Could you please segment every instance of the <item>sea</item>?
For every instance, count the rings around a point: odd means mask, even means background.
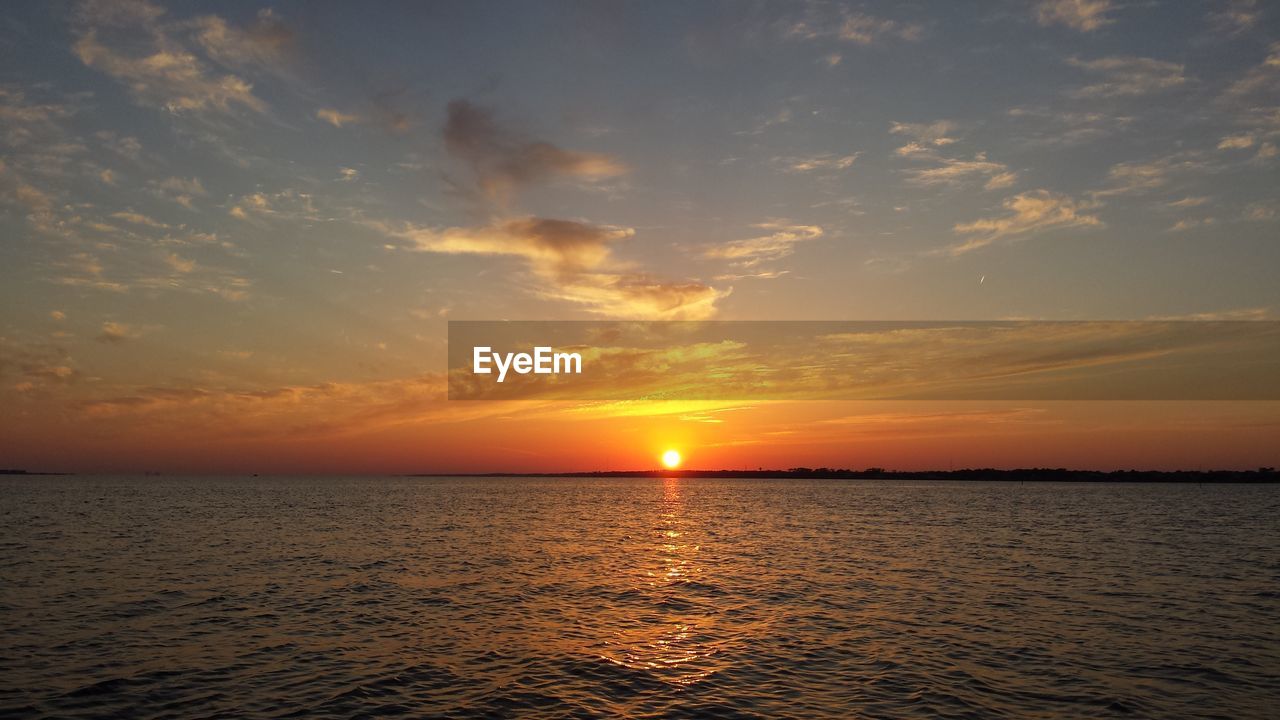
[[[954,482],[789,479],[13,476],[0,478],[0,717],[11,718],[1019,718],[1028,717],[1275,718],[1280,711],[1280,485]]]

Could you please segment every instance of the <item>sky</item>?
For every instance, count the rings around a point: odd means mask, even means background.
[[[0,467],[93,472],[383,472],[650,468],[666,446],[681,446],[691,467],[885,466],[1252,467],[1277,464],[1280,412],[1275,403],[572,403],[448,402],[443,382],[448,320],[1005,320],[1274,319],[1280,300],[1280,6],[1262,1],[1010,0],[1006,2],[380,3],[11,2],[0,22]]]

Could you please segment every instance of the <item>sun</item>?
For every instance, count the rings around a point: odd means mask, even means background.
[[[673,469],[679,466],[682,460],[681,454],[676,449],[669,449],[662,454],[662,462],[666,468]]]

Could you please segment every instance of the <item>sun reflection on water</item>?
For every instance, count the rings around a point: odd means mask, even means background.
[[[697,529],[687,526],[683,485],[687,480],[679,478],[662,478],[661,492],[642,563],[643,571],[637,576],[635,589],[644,602],[629,606],[630,615],[609,643],[609,652],[601,659],[634,670],[645,670],[668,682],[685,685],[702,681],[720,670],[723,665],[715,660],[724,643],[716,631],[721,608],[715,606],[714,599],[706,596],[705,569],[699,562],[700,545],[693,541],[698,535]]]

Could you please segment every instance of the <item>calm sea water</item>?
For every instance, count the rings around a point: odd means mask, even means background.
[[[7,478],[0,483],[0,714],[9,717],[353,717],[357,716],[544,717],[1276,717],[1280,709],[1280,487],[869,482],[792,480]]]

